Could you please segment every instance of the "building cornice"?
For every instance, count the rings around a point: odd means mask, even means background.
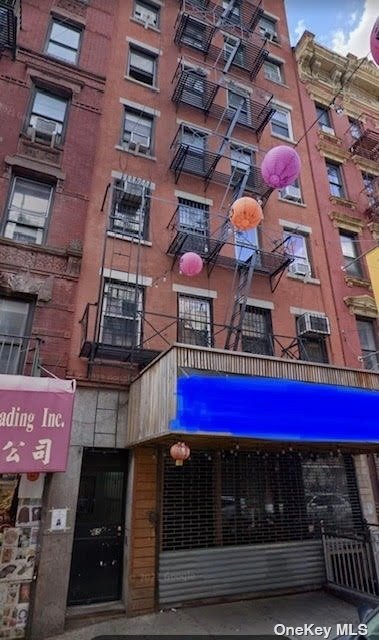
[[[295,48],[295,57],[298,65],[300,80],[307,84],[308,94],[311,86],[313,95],[329,104],[333,96],[340,92],[345,102],[350,100],[356,102],[362,106],[361,112],[371,106],[375,113],[378,109],[379,87],[379,71],[376,65],[371,61],[360,59],[351,54],[343,56],[315,42],[315,36],[306,30]]]
[[[373,236],[373,239],[377,242],[379,242],[379,223],[373,222],[369,222],[368,225],[367,225],[371,232]]]
[[[335,211],[332,211],[329,215],[330,219],[333,221],[333,225],[335,228],[339,228],[354,232],[355,233],[361,233],[366,226],[364,221],[359,218],[347,215],[347,214]]]
[[[349,309],[351,315],[360,315],[369,317],[373,318],[377,318],[378,314],[377,309],[374,298],[366,294],[359,296],[349,296],[344,298],[345,303]]]

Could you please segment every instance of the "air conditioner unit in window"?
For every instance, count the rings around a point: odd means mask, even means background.
[[[128,148],[137,152],[142,153],[147,153],[150,148],[150,137],[141,135],[142,134],[131,133],[129,142],[128,143]]]
[[[274,42],[278,42],[278,37],[276,33],[272,32],[267,30],[266,32],[265,30],[263,35],[266,39]]]
[[[334,130],[333,128],[323,124],[321,124],[321,129],[323,132],[334,136],[335,134]]]
[[[311,271],[310,265],[308,262],[297,260],[293,260],[295,261],[291,263],[288,268],[289,272],[294,274],[299,275],[306,277],[310,275]]]
[[[283,198],[292,200],[297,202],[301,201],[301,193],[300,188],[291,185],[286,187],[281,190],[281,197]]]
[[[328,317],[315,314],[305,313],[297,319],[297,330],[299,336],[305,336],[330,335],[330,329]]]
[[[45,140],[49,142],[52,148],[55,144],[57,133],[57,123],[40,117],[38,117],[30,124],[31,130],[31,138],[34,143],[37,137],[40,140]]]

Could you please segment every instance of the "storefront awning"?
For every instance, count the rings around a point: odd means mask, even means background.
[[[357,388],[261,377],[196,375],[191,374],[177,379],[177,410],[175,419],[170,422],[170,432],[255,438],[276,441],[379,443],[379,392]]]

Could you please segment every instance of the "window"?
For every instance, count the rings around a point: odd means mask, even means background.
[[[362,360],[365,369],[379,371],[378,333],[376,321],[365,318],[357,318],[357,327],[362,353]]]
[[[125,108],[124,123],[124,128],[122,142],[131,150],[143,153],[151,153],[152,145],[153,117],[140,111],[129,108]]]
[[[181,144],[188,145],[191,149],[191,153],[199,156],[200,157],[204,157],[204,152],[206,148],[206,141],[207,139],[206,134],[187,128],[183,128],[181,134]]]
[[[362,130],[361,125],[359,121],[351,118],[348,118],[348,119],[350,126],[349,130],[351,135],[354,140],[358,140],[361,136],[362,134]]]
[[[271,312],[267,309],[247,306],[242,325],[242,337],[241,335],[242,350],[251,353],[255,353],[263,355],[273,355],[272,325],[271,318]]]
[[[255,163],[255,153],[252,149],[241,147],[231,146],[231,165],[232,171],[237,169],[239,173],[245,173],[250,170]]]
[[[296,327],[298,338],[297,337],[298,342],[299,358],[306,361],[322,363],[328,364],[328,355],[326,345],[326,339],[322,336],[316,336],[298,335],[297,318],[296,319]]]
[[[28,122],[29,132],[35,140],[51,144],[53,138],[59,143],[62,139],[68,103],[68,100],[41,89],[36,89]]]
[[[128,72],[128,76],[138,81],[151,86],[155,86],[156,82],[156,78],[157,56],[134,46],[130,46]]]
[[[308,236],[302,234],[284,230],[284,236],[286,251],[295,259],[289,266],[289,272],[294,274],[303,276],[305,277],[311,275],[311,265],[309,257],[307,244]]]
[[[292,128],[291,121],[290,112],[283,108],[278,107],[274,107],[275,109],[274,113],[271,119],[271,133],[277,136],[292,140]]]
[[[228,12],[224,19],[224,23],[228,24],[227,23],[240,26],[241,24],[241,5],[239,1],[234,3],[234,5],[230,12]],[[230,3],[229,0],[223,0],[222,4],[223,6],[223,11],[227,8]]]
[[[196,49],[205,50],[206,42],[206,25],[201,22],[192,18],[187,20],[181,39],[182,42]]]
[[[294,202],[302,202],[302,197],[299,179],[297,179],[291,184],[286,187],[282,188],[279,192],[280,198]]]
[[[211,304],[210,300],[183,295],[179,295],[179,312],[178,335],[178,341],[184,343],[207,347],[212,346],[211,319]]]
[[[329,109],[324,106],[316,104],[316,115],[318,119],[318,123],[321,130],[325,132],[330,134],[334,134],[334,130],[331,124]]]
[[[245,54],[246,50],[244,46],[240,43],[236,51],[236,47],[239,41],[235,38],[231,36],[224,36],[224,59],[227,63],[233,53],[233,60],[230,64],[245,68]]]
[[[100,339],[102,343],[119,347],[127,347],[140,346],[141,342],[141,320],[143,304],[142,289],[134,285],[121,283],[113,281],[105,282],[102,316],[101,331]]]
[[[283,66],[281,62],[276,61],[272,59],[269,59],[265,61],[263,66],[265,78],[271,81],[278,83],[283,83]]]
[[[344,260],[345,272],[347,275],[360,278],[363,276],[362,263],[356,258],[360,255],[360,251],[358,243],[358,235],[356,234],[345,231],[340,231],[340,240],[342,252]]]
[[[8,206],[4,231],[4,236],[20,242],[42,244],[45,234],[51,203],[53,190],[52,186],[17,177],[13,181],[11,194]]]
[[[150,25],[157,28],[159,27],[160,7],[144,1],[140,0],[136,0],[134,4],[134,11],[133,16],[145,24]]]
[[[148,221],[148,217],[150,206],[150,197],[151,193],[149,188],[148,183],[132,176],[128,176],[123,180],[116,180],[114,185],[112,206],[110,220],[110,230],[118,234],[146,239],[147,235]]]
[[[366,194],[369,201],[370,206],[375,206],[375,204],[378,200],[379,192],[379,180],[377,176],[371,174],[364,172],[366,173],[362,173],[362,177],[364,184]]]
[[[250,106],[248,96],[240,94],[230,90],[229,89],[227,93],[228,101],[228,106],[230,110],[236,111],[242,102],[242,104],[237,121],[241,124],[251,124],[251,119]],[[232,118],[234,113],[229,117]]]
[[[28,321],[30,313],[30,304],[24,301],[19,301],[8,298],[0,298],[0,373],[13,375],[22,373],[23,369],[25,355],[27,350],[26,340],[28,328]]]
[[[205,78],[206,80],[206,72],[201,70],[201,68],[194,68],[186,64],[182,64],[183,73],[180,82],[184,82],[184,86],[182,92],[182,101],[188,103],[192,106],[203,108],[209,99],[209,93],[206,89]]]
[[[65,22],[53,20],[48,41],[46,47],[46,53],[49,55],[73,64],[76,64],[78,60],[79,50],[81,35],[81,29],[73,26]]]
[[[209,233],[209,206],[207,205],[183,198],[178,198],[178,212],[179,230],[185,232],[188,236],[185,241],[185,250],[197,252],[201,254],[205,253],[207,248]]]
[[[332,196],[343,198],[345,197],[345,193],[344,188],[342,177],[342,171],[340,165],[329,162],[326,162],[326,167],[328,176],[330,192]]]
[[[278,38],[277,31],[276,21],[266,16],[262,16],[259,21],[259,31],[262,37],[266,38],[275,42],[278,42]]]

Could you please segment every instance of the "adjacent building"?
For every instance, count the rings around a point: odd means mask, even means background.
[[[113,18],[113,3],[58,0],[1,0],[0,5],[0,304],[0,360],[2,411],[5,398],[4,377],[16,375],[66,379],[78,282],[80,274],[85,226],[92,176],[93,160],[99,128]],[[0,582],[1,602],[1,637],[23,636],[29,616],[32,579],[37,574],[36,551],[40,544],[41,502],[44,483],[44,474],[21,475],[5,473],[1,476],[2,514],[2,546]],[[16,440],[10,435],[1,452],[2,471],[10,463],[22,462],[26,447],[21,436]],[[2,416],[2,430],[23,413],[19,405],[7,419]]]
[[[62,191],[56,193],[50,223],[28,241],[23,235],[8,236],[22,221],[4,214],[3,242],[19,255],[61,251],[73,239],[77,267],[71,291],[60,291],[51,266],[48,274],[67,317],[64,347],[45,339],[46,356],[37,370],[77,381],[67,472],[50,474],[45,485],[30,635],[38,639],[63,631],[68,614],[124,610],[129,616],[200,601],[262,595],[323,586],[326,576],[320,525],[360,530],[364,518],[376,523],[374,490],[369,474],[369,457],[377,443],[373,419],[378,406],[379,377],[374,370],[364,372],[365,354],[360,344],[361,360],[349,358],[339,311],[348,309],[335,290],[336,250],[328,246],[325,203],[338,213],[344,205],[320,196],[321,174],[327,189],[327,170],[318,149],[317,126],[310,128],[313,104],[298,77],[297,57],[290,46],[284,2],[182,0],[164,3],[156,0],[111,3],[56,0],[59,10],[49,4],[32,43],[44,65],[57,65],[68,87],[60,88],[51,114],[35,112],[32,97],[30,116],[49,131],[41,141],[33,119],[5,157],[25,156],[24,146],[60,154],[57,170]],[[266,151],[277,145],[291,145],[300,154],[302,169],[298,181],[277,192],[267,187],[259,170]],[[80,32],[83,56],[93,28],[92,46],[85,57],[63,63],[50,56],[42,34],[63,10],[66,24]],[[260,201],[265,217],[259,228],[240,233],[229,222],[231,203],[243,194]],[[180,271],[180,258],[189,251],[202,256],[203,272],[191,278]],[[22,39],[14,56],[9,49],[0,61],[24,74]],[[181,466],[169,456],[172,444],[184,441],[192,454]],[[72,57],[75,37],[56,31],[53,40],[60,36]],[[35,326],[59,332],[56,312],[53,319]],[[61,112],[73,79],[71,110]],[[51,513],[62,516],[64,524],[52,530]],[[343,262],[338,267],[339,287],[344,287]],[[66,199],[83,202],[82,215]],[[36,306],[48,312],[50,299]],[[62,352],[61,369],[52,367]]]

